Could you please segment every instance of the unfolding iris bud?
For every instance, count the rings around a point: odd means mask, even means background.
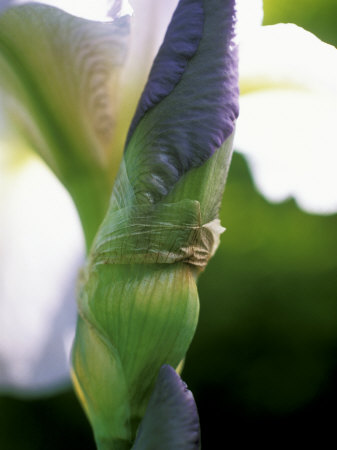
[[[130,448],[135,438],[138,426],[145,413],[160,368],[164,363],[176,368],[185,356],[197,326],[199,304],[196,279],[216,249],[222,230],[218,218],[219,208],[231,157],[233,133],[238,110],[237,65],[236,49],[233,43],[234,31],[234,0],[180,0],[155,61],[130,129],[122,163],[113,190],[108,212],[97,234],[79,284],[78,303],[80,316],[73,352],[73,377],[101,449]]]

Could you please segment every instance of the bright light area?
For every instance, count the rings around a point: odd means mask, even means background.
[[[0,352],[1,358],[0,371],[1,389],[14,387],[27,391],[36,391],[40,389],[48,389],[69,379],[69,355],[71,338],[74,334],[76,317],[75,283],[78,271],[84,260],[84,240],[77,214],[68,194],[46,167],[36,159],[32,159],[14,170],[3,171],[0,183],[0,245],[1,249],[0,268]]]
[[[312,34],[294,25],[281,25],[261,27],[241,44],[240,81],[242,91],[247,93],[241,96],[240,116],[238,121],[235,147],[247,157],[257,187],[268,200],[277,202],[293,196],[301,208],[310,213],[328,214],[337,212],[337,136],[336,131],[337,109],[337,52],[335,48],[322,42]]]
[[[236,3],[237,19],[237,23],[236,32],[238,37],[237,40],[240,43],[246,39],[249,39],[252,33],[256,31],[256,28],[262,24],[263,18],[263,0],[237,0]]]
[[[41,3],[57,7],[73,15],[90,20],[105,21],[110,21],[115,18],[132,14],[132,8],[127,0],[50,0],[40,1],[32,0],[36,3]],[[13,3],[18,4],[27,3],[27,0],[17,0]]]

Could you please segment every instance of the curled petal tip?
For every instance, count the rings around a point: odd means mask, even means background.
[[[145,416],[141,424],[137,438],[133,450],[157,449],[170,450],[182,449],[187,450],[196,450],[200,449],[200,434],[199,419],[196,405],[192,393],[188,390],[187,386],[173,368],[167,364],[161,367],[154,390],[150,399]]]
[[[237,47],[234,40],[235,34],[235,0],[180,0],[154,64],[131,126],[127,142],[126,158],[130,158],[130,154],[137,153],[137,170],[134,181],[136,194],[155,201],[168,193],[181,176],[192,168],[201,166],[224,142],[233,133],[238,112],[238,64]],[[130,170],[129,177],[133,184],[133,175]]]

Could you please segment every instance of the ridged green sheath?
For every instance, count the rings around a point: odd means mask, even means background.
[[[81,274],[78,287],[79,318],[73,352],[73,374],[74,384],[92,425],[99,449],[128,449],[132,447],[139,424],[143,417],[160,368],[166,363],[175,368],[184,358],[195,332],[199,311],[199,302],[196,284],[197,278],[218,246],[220,233],[224,230],[220,225],[218,214],[231,157],[235,120],[237,116],[237,84],[236,55],[232,41],[234,2],[223,0],[181,0],[178,6],[156,59],[130,129],[122,163],[115,182],[108,211],[94,241],[86,265]]]

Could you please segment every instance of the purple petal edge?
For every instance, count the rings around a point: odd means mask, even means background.
[[[176,372],[170,365],[164,365],[161,368],[143,420],[138,433],[137,438],[132,450],[155,450],[160,448],[162,450],[200,450],[200,429],[198,411],[192,394]]]
[[[136,127],[146,112],[158,103],[164,98],[169,95],[179,81],[185,70],[189,60],[193,57],[198,47],[202,35],[204,20],[204,14],[202,4],[202,0],[181,0],[178,5],[173,15],[165,35],[164,40],[153,63],[148,79],[147,83],[142,94],[129,130],[126,143],[126,147]],[[188,15],[185,14],[188,8]]]

